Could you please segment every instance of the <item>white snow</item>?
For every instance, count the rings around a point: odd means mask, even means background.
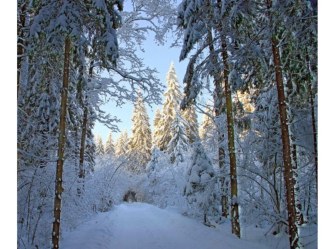
[[[61,248],[66,249],[151,249],[227,249],[267,249],[267,247],[246,239],[239,239],[229,232],[219,229],[212,228],[205,226],[197,221],[184,216],[173,210],[158,208],[149,204],[141,203],[127,203],[116,206],[110,212],[104,213],[98,213],[94,218],[78,227],[75,231],[69,232],[64,232]]]

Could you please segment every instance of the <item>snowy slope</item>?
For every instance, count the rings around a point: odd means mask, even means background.
[[[65,233],[63,240],[60,246],[64,249],[165,249],[239,249],[262,249],[266,247],[244,239],[239,240],[235,236],[223,231],[207,227],[195,220],[183,216],[173,211],[160,209],[154,206],[143,203],[128,203],[117,206],[110,212],[97,214],[95,218],[86,223],[81,225],[76,231]]]

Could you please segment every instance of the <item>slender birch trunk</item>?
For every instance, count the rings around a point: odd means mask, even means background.
[[[52,235],[52,239],[53,249],[58,249],[59,247],[60,226],[61,210],[61,196],[63,191],[62,182],[63,169],[64,159],[65,143],[66,139],[66,122],[67,106],[67,102],[69,79],[69,74],[70,54],[71,42],[69,37],[67,35],[65,42],[64,60],[63,83],[63,87],[61,93],[61,101],[60,120],[59,127],[58,150],[58,155],[56,173],[55,187],[54,210],[54,218]]]

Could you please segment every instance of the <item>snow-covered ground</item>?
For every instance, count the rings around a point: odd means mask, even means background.
[[[256,249],[283,248],[285,240],[279,240],[277,244],[266,238],[262,241],[263,235],[254,229],[248,229],[243,233],[244,237],[240,240],[230,233],[230,226],[221,226],[217,228],[212,228],[205,226],[198,221],[184,216],[178,213],[174,210],[162,209],[146,203],[125,203],[114,207],[110,212],[103,213],[99,213],[91,220],[81,225],[74,231],[68,232],[64,232],[63,240],[60,246],[64,249],[175,249],[244,249]]]

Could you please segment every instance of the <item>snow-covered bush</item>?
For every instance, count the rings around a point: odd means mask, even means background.
[[[186,174],[186,178],[187,182],[184,189],[184,194],[188,201],[190,208],[188,211],[190,215],[197,216],[203,219],[205,224],[210,225],[210,219],[215,218],[219,219],[217,204],[217,195],[215,191],[216,184],[217,180],[216,175],[211,162],[207,156],[205,152],[203,147],[200,142],[196,142],[193,147],[193,153],[191,159],[190,165]]]
[[[165,152],[163,152],[156,148],[155,147],[152,153],[152,158],[147,167],[148,182],[146,187],[147,189],[152,203],[162,208],[171,207],[178,209],[183,212],[186,211],[186,201],[183,195],[183,189],[185,185],[185,173],[188,167],[188,154],[183,155],[184,157],[183,162],[178,162],[175,164],[171,164],[169,155]]]

